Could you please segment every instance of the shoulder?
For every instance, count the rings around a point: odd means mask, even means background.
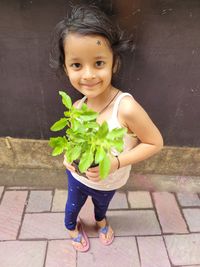
[[[129,128],[133,128],[133,125],[140,125],[143,123],[144,123],[149,120],[149,117],[147,113],[139,103],[131,96],[125,96],[121,99],[118,111],[118,115],[120,120],[125,127]]]
[[[134,96],[129,95],[125,95],[121,100],[119,106],[119,113],[124,117],[129,117],[131,115],[132,117],[135,113],[139,112],[138,111],[141,107],[137,101],[132,97]]]

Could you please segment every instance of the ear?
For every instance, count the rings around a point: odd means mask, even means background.
[[[114,74],[119,70],[120,66],[120,61],[118,57],[116,57],[114,61],[113,67],[112,72],[113,70],[113,74]]]
[[[68,76],[68,72],[66,67],[64,63],[63,66],[63,68],[66,75]]]

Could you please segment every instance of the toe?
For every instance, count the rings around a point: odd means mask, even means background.
[[[86,242],[83,238],[81,241],[82,242],[71,241],[73,242],[73,246],[78,249],[81,249],[86,246]]]
[[[87,243],[86,242],[83,238],[81,241],[82,246],[83,245],[84,246],[86,246]]]

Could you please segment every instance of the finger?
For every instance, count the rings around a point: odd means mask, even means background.
[[[95,166],[97,167],[90,167],[88,170],[88,171],[93,172],[98,172],[99,170],[99,166]]]
[[[69,171],[75,172],[76,171],[74,166],[70,164],[65,160],[64,159],[63,164]]]
[[[91,177],[89,178],[94,178],[99,177],[99,172],[92,172],[86,171],[86,176]]]
[[[88,177],[88,179],[94,182],[99,182],[100,180],[100,178],[98,177]]]
[[[99,173],[94,174],[94,173],[91,174],[90,172],[86,172],[86,176],[87,176],[89,180],[96,182],[100,181]]]
[[[76,172],[76,170],[72,167],[67,167],[65,168],[71,172]]]
[[[66,159],[64,159],[63,162],[64,165],[67,166],[73,166],[71,164],[66,161]]]

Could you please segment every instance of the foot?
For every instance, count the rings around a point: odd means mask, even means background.
[[[88,240],[86,240],[86,236],[80,224],[75,230],[71,231],[69,231],[69,234],[72,239],[72,246],[73,246],[75,250],[85,252],[83,251],[87,251],[89,249]]]
[[[97,221],[97,224],[100,229],[99,232],[99,237],[101,242],[105,245],[109,245],[113,242],[114,236],[114,232],[110,225],[107,223],[106,219],[101,220],[103,221]]]

